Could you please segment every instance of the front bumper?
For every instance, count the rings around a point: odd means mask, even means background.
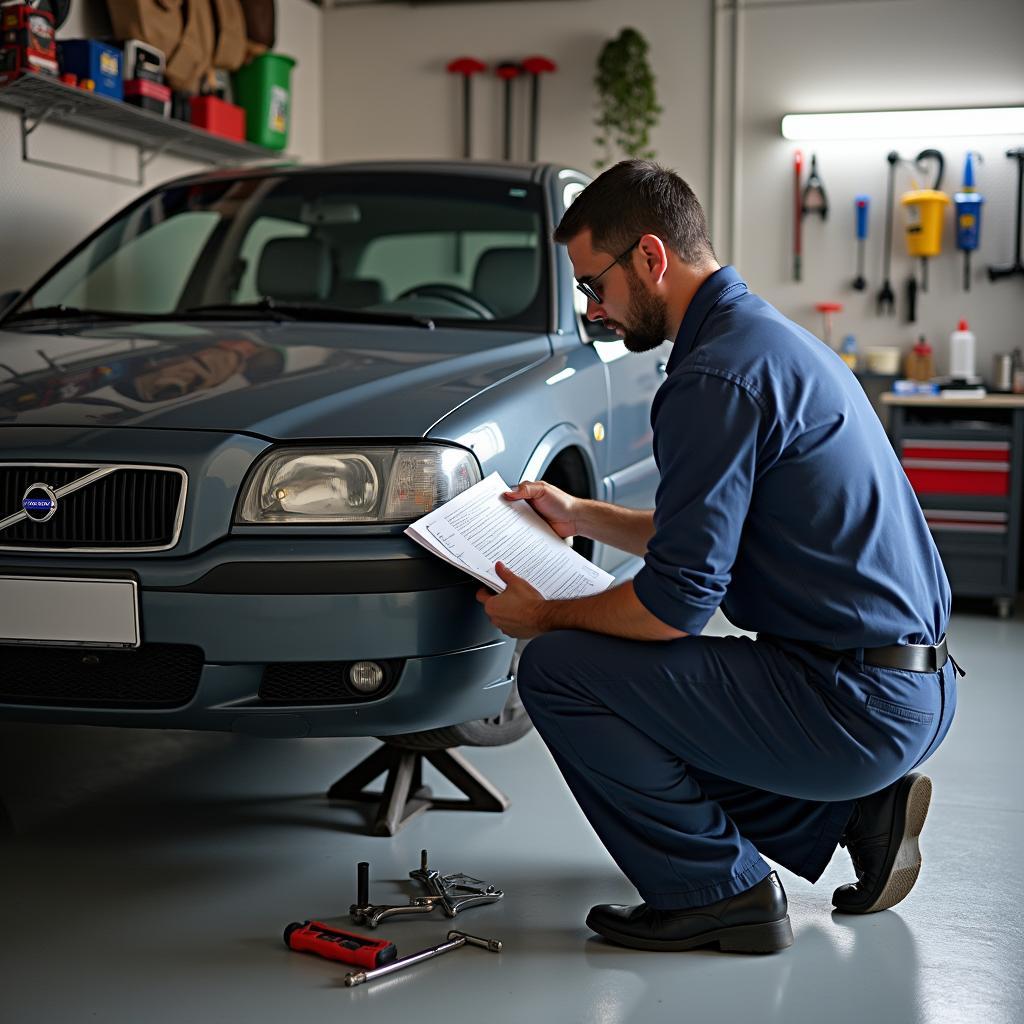
[[[162,728],[210,729],[280,737],[396,734],[436,728],[499,714],[508,695],[514,642],[497,633],[474,598],[478,583],[421,551],[404,536],[321,538],[231,537],[187,558],[122,559],[2,558],[0,575],[78,575],[91,578],[130,571],[138,580],[143,645],[190,645],[203,653],[194,692],[178,706],[148,706],[130,699],[90,701],[88,675],[76,695],[34,700],[21,682],[16,700],[0,679],[0,718]],[[267,665],[358,661],[395,661],[401,666],[396,682],[383,697],[337,703],[267,702],[259,694]],[[48,649],[32,646],[43,665]],[[75,647],[85,660],[91,652]],[[117,665],[113,654],[103,663]]]

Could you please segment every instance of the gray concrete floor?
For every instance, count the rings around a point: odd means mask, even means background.
[[[842,849],[816,887],[784,872],[796,945],[770,958],[709,953],[655,954],[618,949],[593,937],[582,923],[592,903],[637,900],[582,818],[535,733],[509,748],[469,751],[469,758],[510,796],[513,806],[503,816],[432,812],[389,841],[361,835],[361,815],[328,803],[323,790],[375,745],[363,740],[262,741],[219,735],[0,724],[0,827],[8,833],[0,840],[0,1022],[11,1024],[39,1020],[122,1022],[286,1022],[304,1020],[549,1022],[704,1021],[1008,1024],[1024,1020],[1024,963],[1020,895],[1024,889],[1024,806],[1019,777],[1024,699],[1024,615],[1009,622],[971,613],[954,616],[953,650],[968,668],[957,718],[944,746],[927,766],[937,788],[922,842],[926,865],[915,892],[895,910],[860,918],[832,917],[829,897],[834,886],[853,877]],[[504,902],[467,911],[456,926],[506,943],[501,955],[468,948],[359,989],[343,987],[344,966],[285,950],[280,933],[289,921],[318,917],[345,927],[359,859],[372,861],[374,901],[403,902],[416,888],[407,878],[425,846],[435,867],[483,877],[506,890]],[[405,954],[442,941],[449,923],[439,915],[388,922],[379,929]]]

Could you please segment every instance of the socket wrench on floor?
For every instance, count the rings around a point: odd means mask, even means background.
[[[357,866],[357,902],[350,906],[350,917],[356,923],[375,928],[385,918],[401,915],[430,913],[439,906],[450,919],[468,907],[496,902],[504,896],[503,891],[483,881],[461,873],[444,875],[429,867],[427,851],[422,849],[420,869],[409,872],[411,879],[421,882],[428,891],[428,896],[411,897],[406,905],[374,905],[369,902],[369,864],[361,861]]]
[[[374,969],[348,973],[345,978],[346,986],[353,987],[403,969],[412,965],[459,948],[465,945],[474,945],[492,952],[500,952],[502,948],[501,940],[481,938],[454,929],[447,933],[446,941],[440,944],[396,960]]]

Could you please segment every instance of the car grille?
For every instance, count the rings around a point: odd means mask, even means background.
[[[359,693],[348,684],[348,671],[353,662],[280,663],[268,664],[265,668],[259,692],[260,699],[267,703],[292,705],[364,703],[381,699],[393,690],[404,662],[400,660],[376,661],[384,670],[385,677],[381,689],[371,694]]]
[[[24,519],[0,531],[0,547],[25,549],[92,550],[167,548],[175,544],[185,477],[180,470],[125,466],[85,487],[58,498],[57,513],[45,523]],[[56,490],[102,467],[98,465],[87,466],[9,464],[0,466],[0,519],[21,511],[23,494],[33,484],[41,482]]]
[[[21,645],[0,645],[0,703],[15,704],[59,705],[69,707],[171,708],[186,705],[195,695],[204,661],[203,649],[194,646],[161,644],[145,644],[131,651],[89,650]]]

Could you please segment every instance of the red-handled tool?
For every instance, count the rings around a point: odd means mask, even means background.
[[[798,282],[802,281],[802,248],[801,241],[803,209],[802,204],[802,181],[803,155],[801,150],[796,150],[794,154],[794,225],[793,280]]]
[[[537,161],[539,121],[539,100],[540,78],[542,74],[555,72],[557,68],[556,64],[547,58],[540,56],[534,56],[525,59],[522,64],[523,69],[531,76],[531,105],[529,161]]]
[[[505,61],[498,64],[495,70],[496,75],[504,82],[504,134],[503,159],[507,161],[511,160],[512,146],[512,82],[523,73],[523,65],[510,61]]]
[[[307,952],[329,959],[372,970],[397,959],[397,948],[390,940],[373,938],[336,929],[316,920],[290,923],[284,931],[284,942],[290,949]]]
[[[448,73],[460,75],[463,79],[463,157],[467,159],[471,158],[471,133],[472,125],[471,80],[473,75],[486,71],[486,65],[475,58],[469,57],[463,57],[453,61],[447,65]]]

